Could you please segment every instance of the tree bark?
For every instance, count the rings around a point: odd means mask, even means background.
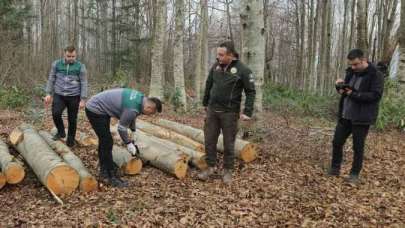
[[[397,75],[398,75],[398,79],[402,86],[401,85],[402,93],[405,94],[405,0],[401,0],[401,16],[400,20],[399,32],[400,58]]]
[[[19,183],[24,179],[25,173],[24,169],[16,160],[14,156],[10,155],[9,150],[7,144],[5,144],[0,138],[0,170],[4,175],[6,179],[6,182],[10,184],[15,184]]]
[[[150,85],[149,96],[158,98],[163,99],[164,97],[163,85],[164,69],[164,61],[163,56],[165,39],[166,27],[166,0],[156,0],[156,4],[154,4],[154,28],[152,46],[152,53],[151,62],[152,66],[151,75]]]
[[[178,104],[181,110],[186,111],[187,109],[187,104],[185,88],[184,71],[184,52],[183,48],[184,26],[184,0],[176,0],[175,5],[176,15],[175,19],[176,23],[175,33],[174,46],[174,60],[173,67],[175,94],[175,98],[178,99]]]
[[[263,98],[262,87],[264,80],[265,49],[265,31],[264,27],[263,6],[263,0],[243,0],[241,3],[241,15],[240,15],[242,27],[242,60],[249,66],[253,73],[255,78],[256,94],[255,108],[258,112],[262,112],[263,108],[262,100]]]
[[[204,143],[204,134],[203,130],[194,128],[190,126],[163,119],[159,119],[153,122],[158,125],[184,135],[188,137],[201,143]],[[256,159],[257,155],[257,146],[254,144],[244,140],[240,139],[236,139],[235,144],[235,155],[245,162],[250,162]],[[221,133],[217,145],[218,150],[224,151],[223,141],[223,137]]]
[[[63,158],[64,161],[77,171],[80,177],[80,190],[84,192],[88,192],[97,190],[98,184],[96,178],[93,177],[88,170],[84,165],[80,159],[80,158],[75,155],[70,149],[70,148],[60,141],[56,141],[52,139],[52,135],[45,131],[38,131],[39,135],[43,138],[50,147]]]
[[[361,49],[366,53],[366,57],[368,54],[368,41],[367,22],[367,15],[366,0],[357,0],[357,47]]]
[[[10,140],[12,144],[24,158],[27,163],[28,163],[43,185],[47,187],[50,192],[58,196],[70,195],[79,185],[79,176],[76,170],[75,170],[61,159],[49,146],[32,126],[27,124],[23,124],[13,130],[13,131],[10,135]]]

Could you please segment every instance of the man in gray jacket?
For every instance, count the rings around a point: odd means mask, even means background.
[[[52,101],[52,114],[54,123],[58,131],[56,135],[52,139],[57,140],[66,137],[62,116],[64,109],[67,108],[68,116],[68,136],[65,144],[70,147],[74,146],[76,130],[78,110],[85,106],[85,100],[87,96],[87,81],[85,65],[76,60],[77,55],[75,47],[70,46],[65,49],[64,58],[54,61],[50,71],[46,89],[45,105],[48,106]]]

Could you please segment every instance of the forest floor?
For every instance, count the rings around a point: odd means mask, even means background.
[[[260,150],[258,159],[250,163],[237,165],[234,181],[230,186],[223,185],[220,179],[203,182],[196,180],[197,170],[191,168],[186,179],[179,180],[155,168],[146,166],[139,175],[124,177],[132,185],[124,189],[119,189],[101,186],[99,191],[86,194],[77,191],[72,195],[64,199],[64,205],[59,205],[37,179],[32,171],[26,165],[27,175],[23,182],[17,185],[8,185],[0,190],[0,227],[17,226],[82,226],[179,227],[348,227],[356,226],[363,227],[387,226],[405,227],[405,134],[394,130],[382,132],[371,131],[367,141],[366,156],[362,173],[362,183],[356,186],[345,183],[342,177],[329,177],[324,173],[329,163],[333,128],[318,125],[319,120],[303,121],[295,117],[288,117],[272,113],[265,113],[260,133],[262,140],[259,144]],[[0,110],[0,136],[4,141],[13,128],[23,121],[29,121],[34,112],[26,114]],[[98,163],[96,147],[85,148],[76,146],[74,151],[95,176],[98,171]],[[167,112],[163,117],[202,128],[204,112],[182,115]],[[52,128],[52,119],[48,113],[35,121],[38,127],[48,129]],[[349,142],[345,149],[345,161],[342,174],[347,174],[351,164],[352,151]],[[80,131],[89,132],[89,125],[81,110],[78,127]],[[12,154],[17,155],[17,151],[11,150]]]

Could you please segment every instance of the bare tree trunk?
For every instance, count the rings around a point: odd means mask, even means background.
[[[116,0],[112,0],[112,30],[111,34],[112,38],[112,66],[111,64],[112,74],[114,76],[116,76],[117,70],[117,39],[116,22],[117,18],[116,17]]]
[[[352,0],[351,11],[350,33],[349,44],[349,48],[352,49],[355,45],[356,47],[356,43],[354,43],[355,31],[355,27],[354,29],[355,23],[355,16],[356,4],[356,0]]]
[[[346,63],[345,65],[346,60],[345,56],[347,51],[346,45],[347,39],[347,31],[346,26],[348,19],[348,12],[349,0],[344,0],[344,14],[342,30],[341,47],[339,63],[340,63],[339,66],[338,75],[342,74],[346,65]]]
[[[196,95],[196,100],[199,101],[201,100],[201,94],[203,90],[203,84],[208,73],[208,0],[201,0],[200,3],[201,11],[200,28],[200,32],[198,36],[198,40],[196,60],[196,67],[195,72],[194,87]]]
[[[401,14],[399,30],[399,36],[400,54],[400,58],[397,75],[399,80],[401,84],[402,93],[405,94],[405,0],[401,0]]]
[[[357,0],[357,48],[361,49],[368,54],[368,41],[367,22],[367,15],[366,0]]]
[[[78,0],[73,0],[74,2],[74,16],[73,21],[74,19],[73,30],[73,39],[71,44],[77,47],[78,47],[78,43],[79,27],[78,22],[79,18],[78,7]]]
[[[175,5],[175,9],[176,17],[175,19],[176,23],[174,43],[174,64],[173,69],[175,89],[175,95],[178,100],[181,109],[185,111],[187,108],[186,94],[185,90],[184,67],[183,40],[184,34],[183,36],[184,22],[184,0],[176,0]]]
[[[265,36],[264,38],[265,31],[264,27],[263,6],[263,0],[255,0],[251,1],[245,0],[241,2],[241,15],[242,33],[242,60],[250,67],[253,72],[255,76],[256,96],[255,107],[260,113],[263,109],[262,100],[263,98],[262,87],[264,79],[265,49]]]
[[[152,68],[150,85],[149,96],[157,97],[162,99],[164,98],[163,89],[164,61],[163,57],[165,37],[166,27],[166,0],[156,0],[156,4],[154,6],[154,30],[152,48],[152,56],[151,60]]]
[[[394,0],[393,2],[389,2],[392,4],[389,11],[388,16],[386,23],[386,31],[384,34],[383,53],[382,57],[382,61],[388,64],[390,60],[395,48],[396,44],[397,43],[392,41],[396,39],[392,39],[391,33],[393,29],[395,19],[396,11],[398,4],[398,0]]]

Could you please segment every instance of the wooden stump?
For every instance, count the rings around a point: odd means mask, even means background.
[[[9,150],[7,144],[5,144],[0,138],[0,169],[3,173],[5,176],[7,183],[11,184],[15,184],[19,183],[24,179],[25,173],[23,166],[20,165],[17,161],[14,156],[10,155]]]
[[[79,158],[70,150],[70,148],[60,141],[54,141],[51,134],[45,131],[39,131],[39,135],[47,142],[50,147],[62,157],[64,161],[77,171],[80,177],[80,190],[84,192],[88,192],[92,191],[97,190],[98,186],[97,180],[90,173]]]
[[[182,134],[201,143],[204,143],[204,134],[203,130],[194,128],[190,126],[167,120],[163,119],[159,119],[153,122],[158,125],[174,131],[178,133]],[[256,159],[257,155],[257,145],[241,139],[236,139],[235,144],[235,155],[245,162],[250,162]],[[224,150],[223,139],[222,133],[219,137],[217,146],[218,150],[222,151]]]
[[[30,166],[42,184],[46,186],[50,192],[58,196],[70,195],[79,185],[79,176],[76,170],[63,161],[49,146],[33,127],[27,124],[22,124],[12,132],[10,136],[10,140],[13,145],[24,158],[25,160]]]
[[[113,156],[113,160],[116,165],[121,168],[122,171],[126,174],[130,175],[134,175],[140,173],[142,166],[143,165],[141,160],[137,158],[132,156],[127,150],[128,149],[118,146],[114,145],[113,148],[112,154]]]

